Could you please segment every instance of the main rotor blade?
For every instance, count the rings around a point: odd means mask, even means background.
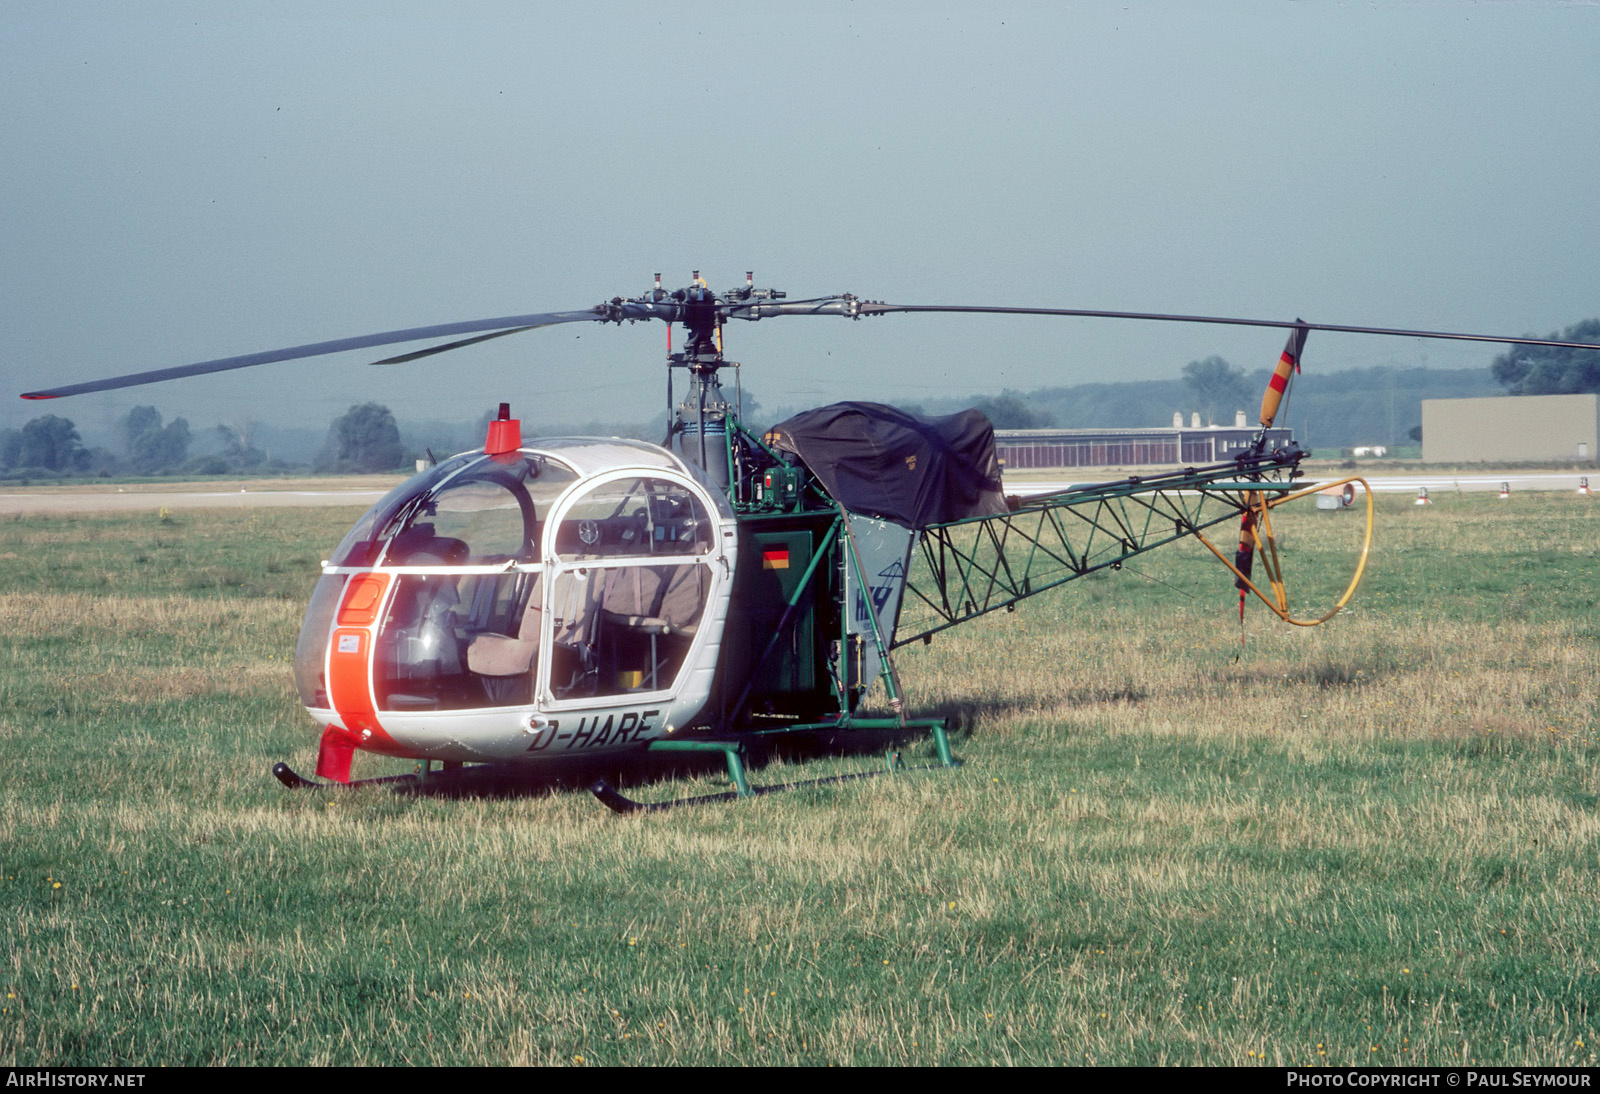
[[[541,313],[459,322],[384,332],[230,357],[29,392],[22,395],[24,399],[44,399],[124,388],[175,379],[353,350],[482,331],[498,331],[509,328],[522,330],[577,321],[605,321],[606,316],[596,309]]]
[[[459,340],[371,362],[372,365],[388,365],[406,363],[434,355],[537,328],[533,326],[520,326]]]
[[[1215,324],[1412,337],[1567,348],[1600,349],[1600,344],[1528,337],[1517,337],[1434,331],[1315,323],[1298,320],[1273,320],[1208,316],[1095,310],[955,305],[899,305],[862,301],[855,305],[859,315],[874,315],[895,312],[935,312],[1038,315]]]

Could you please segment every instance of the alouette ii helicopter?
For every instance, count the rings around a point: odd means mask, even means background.
[[[1371,541],[1371,491],[1361,553],[1348,587],[1325,615],[1304,620],[1290,614],[1270,513],[1298,497],[1364,481],[1301,482],[1303,452],[1272,427],[1311,330],[1592,348],[1581,343],[1252,319],[1022,307],[886,304],[847,294],[801,300],[746,284],[714,293],[696,271],[688,288],[616,298],[586,310],[529,314],[401,330],[191,364],[24,394],[39,400],[437,337],[457,339],[375,363],[395,364],[558,323],[667,322],[669,430],[661,446],[616,438],[525,439],[505,403],[480,449],[442,460],[395,488],[366,513],[325,562],[296,645],[295,672],[301,701],[322,729],[316,775],[347,784],[357,750],[418,759],[425,780],[433,762],[525,764],[647,750],[722,752],[735,790],[694,801],[750,795],[745,748],[762,735],[886,728],[927,731],[943,764],[954,765],[942,721],[905,717],[894,659],[895,649],[1192,535],[1231,571],[1243,604],[1252,593],[1283,621],[1314,626],[1341,610],[1356,590]],[[1253,443],[1226,461],[1022,498],[1004,495],[990,422],[975,409],[930,421],[875,403],[842,403],[803,413],[759,436],[744,427],[721,382],[724,324],[786,316],[868,317],[928,311],[1115,318],[1288,328],[1289,338],[1265,394]],[[619,812],[645,807],[599,782],[594,793]],[[863,717],[868,692],[881,681],[890,717]],[[1226,552],[1205,533],[1237,519],[1238,541]],[[273,771],[287,786],[313,785],[280,762]],[[687,396],[673,403],[673,371],[687,373]],[[672,325],[684,327],[682,350],[671,351]]]

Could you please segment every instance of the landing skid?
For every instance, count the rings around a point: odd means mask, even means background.
[[[564,786],[568,788],[587,785],[587,779],[556,781],[526,766],[500,763],[467,764],[456,762],[422,761],[416,772],[354,780],[347,783],[303,777],[281,761],[272,767],[272,775],[285,787],[294,790],[346,789],[374,786],[386,786],[398,792],[432,794],[448,796],[494,796],[524,793],[531,785]]]
[[[683,806],[728,802],[772,793],[847,782],[897,772],[957,767],[961,762],[952,757],[942,720],[856,719],[785,727],[781,729],[746,731],[734,739],[673,738],[651,741],[648,752],[715,752],[723,754],[734,790],[725,792],[652,803],[635,801],[618,792],[606,778],[598,778],[588,786],[597,799],[616,813],[653,812]],[[852,729],[927,731],[934,742],[940,763],[906,767],[895,749],[887,753],[883,768],[767,786],[752,787],[746,777],[747,742],[754,738],[779,736],[799,732],[838,732]],[[389,786],[398,789],[420,788],[461,779],[505,765],[447,765],[447,771],[429,774],[430,763],[417,773],[384,776],[342,783],[306,778],[281,761],[272,766],[272,775],[288,789],[356,788],[366,786]]]
[[[325,782],[302,777],[285,763],[281,761],[273,765],[272,774],[281,784],[290,789],[318,789],[330,787],[358,787],[362,786],[407,784],[421,782],[421,777],[416,774],[405,774],[372,778],[342,783]]]
[[[677,807],[727,802],[772,793],[845,782],[903,771],[959,767],[961,762],[951,756],[943,720],[852,719],[843,721],[748,733],[737,739],[658,739],[650,743],[648,751],[719,752],[724,755],[730,780],[736,789],[730,791],[653,803],[637,802],[619,793],[603,778],[591,783],[590,790],[598,800],[618,814],[661,811]],[[899,751],[889,751],[884,768],[769,786],[752,787],[745,776],[746,741],[750,736],[788,734],[807,731],[836,731],[849,729],[926,730],[933,739],[941,763],[910,768],[902,765]]]
[[[938,770],[941,765],[901,766],[897,763],[894,767],[781,784],[751,787],[747,783],[744,792],[738,790],[650,803],[634,801],[621,794],[604,779],[598,779],[589,788],[599,801],[618,814],[665,811],[672,808],[735,801],[750,797],[869,778],[891,773],[919,770]]]

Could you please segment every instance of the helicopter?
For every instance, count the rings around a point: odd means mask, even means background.
[[[1307,627],[1327,621],[1349,602],[1361,580],[1372,538],[1372,493],[1358,477],[1307,484],[1299,467],[1306,454],[1274,423],[1312,330],[1590,348],[1586,343],[1256,319],[1007,306],[893,304],[842,294],[797,300],[753,282],[715,293],[696,270],[688,287],[613,298],[594,307],[417,327],[190,364],[29,392],[23,399],[49,399],[340,352],[442,338],[452,340],[374,362],[395,365],[538,328],[574,323],[666,322],[668,431],[660,445],[616,438],[562,437],[526,440],[507,403],[488,424],[483,447],[436,462],[390,491],[358,521],[323,564],[297,642],[293,665],[300,700],[321,730],[315,775],[336,784],[428,778],[433,764],[547,765],[559,759],[677,751],[721,753],[735,790],[691,801],[745,797],[775,788],[751,787],[744,768],[751,743],[777,735],[880,729],[928,733],[942,765],[956,766],[942,720],[907,717],[893,651],[1178,540],[1195,537],[1231,572],[1243,608],[1252,593],[1280,620]],[[801,413],[757,436],[740,421],[740,394],[723,389],[725,324],[793,316],[865,317],[935,312],[1062,316],[1287,328],[1251,445],[1225,461],[1024,497],[1005,494],[990,422],[976,410],[929,420],[876,403],[848,402]],[[1270,516],[1277,507],[1340,486],[1363,488],[1367,525],[1353,577],[1329,612],[1303,620],[1291,612]],[[358,751],[421,760],[418,776],[352,780]],[[601,780],[591,789],[618,812],[682,804],[633,802]],[[278,763],[273,774],[289,787],[321,785]],[[1236,522],[1238,540],[1218,545],[1215,529]],[[880,685],[889,714],[865,714]],[[685,396],[674,402],[673,375],[687,373]]]

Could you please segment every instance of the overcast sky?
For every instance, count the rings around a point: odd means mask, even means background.
[[[643,419],[663,406],[662,326],[551,328],[411,365],[378,369],[359,353],[42,404],[15,398],[24,389],[392,328],[592,304],[647,289],[656,270],[674,287],[698,267],[717,288],[755,276],[796,296],[846,291],[893,302],[1010,304],[1220,314],[1514,334],[1548,331],[1600,313],[1600,7],[1585,3],[1375,2],[689,5],[406,4],[9,1],[0,7],[0,313],[3,426],[49,411],[101,430],[137,401],[203,426],[246,419],[322,425],[355,402],[378,398],[403,418],[470,418],[503,399],[529,420]],[[860,398],[892,401],[1097,380],[1176,377],[1186,361],[1217,353],[1248,369],[1272,364],[1283,342],[1276,332],[1070,320],[894,316],[859,322],[804,317],[729,328],[729,351],[768,407]],[[1446,367],[1487,364],[1493,348],[1312,334],[1305,365],[1322,371],[1390,362]]]

